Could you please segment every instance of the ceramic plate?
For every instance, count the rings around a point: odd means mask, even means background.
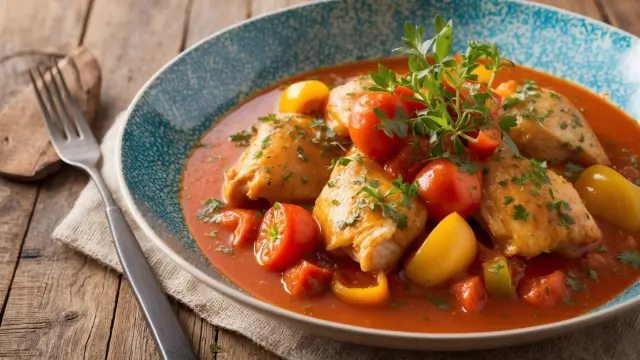
[[[455,28],[454,51],[462,49],[468,39],[480,39],[497,43],[506,56],[518,63],[554,74],[584,86],[597,93],[608,93],[611,101],[635,118],[640,119],[640,64],[639,40],[634,36],[599,22],[550,7],[515,1],[481,0],[444,1],[440,0],[351,0],[318,2],[262,16],[226,29],[204,40],[178,56],[157,73],[141,90],[128,110],[126,125],[122,129],[119,150],[119,175],[127,206],[150,239],[181,267],[220,293],[250,308],[307,331],[339,340],[369,345],[411,349],[471,349],[506,346],[563,334],[607,319],[636,307],[640,302],[640,283],[636,284],[602,307],[592,312],[569,320],[540,326],[497,332],[450,334],[410,333],[363,328],[321,320],[284,310],[251,297],[227,281],[199,251],[185,224],[178,197],[182,170],[187,157],[203,133],[220,117],[252,94],[285,78],[321,67],[390,56],[403,34],[403,23],[430,24],[436,13],[453,19]]]

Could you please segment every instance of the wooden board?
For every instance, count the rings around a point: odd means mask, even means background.
[[[68,169],[56,175],[44,184],[39,193],[35,210],[22,250],[0,328],[0,357],[5,353],[18,357],[52,359],[90,358],[104,358],[111,326],[111,320],[116,302],[118,275],[94,261],[74,252],[49,237],[51,233],[60,220],[72,207],[78,192],[87,178],[75,170]]]
[[[636,0],[600,0],[602,10],[604,13],[604,18],[610,23],[615,26],[623,29],[637,36],[640,36],[640,1]]]
[[[42,179],[56,171],[62,166],[62,162],[51,145],[42,118],[41,111],[34,92],[33,86],[29,85],[0,111],[0,127],[3,131],[0,143],[0,176],[23,181],[33,181]],[[101,77],[100,68],[96,60],[87,48],[79,47],[71,52],[67,57],[59,61],[59,67],[71,92],[78,104],[87,121],[91,124],[94,120],[98,105],[100,95]]]
[[[84,15],[88,7],[88,0],[69,1],[65,0],[52,0],[45,3],[39,0],[3,0],[0,5],[0,57],[4,57],[16,52],[29,49],[40,49],[52,52],[65,52],[76,46],[82,32]],[[23,185],[3,180],[0,181],[0,319],[12,315],[15,307],[8,307],[8,295],[15,287],[15,272],[28,225],[33,223],[31,218],[39,188],[35,185]],[[4,80],[0,90],[0,108],[23,87],[27,80],[24,76],[25,70],[34,63],[32,58],[30,61],[12,60],[0,65],[0,77]],[[20,345],[11,343],[11,339],[0,335],[0,356],[16,356],[14,350]],[[27,309],[19,312],[25,315]],[[37,283],[43,283],[43,279],[39,279]],[[0,139],[2,139],[2,130],[0,130]],[[50,34],[57,34],[53,38]]]

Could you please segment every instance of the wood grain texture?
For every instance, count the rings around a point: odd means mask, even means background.
[[[1,0],[0,5],[0,58],[4,57],[17,52],[29,50],[38,50],[57,53],[65,53],[73,50],[78,43],[83,29],[83,23],[89,4],[89,0]],[[0,65],[0,79],[4,79],[0,88],[0,109],[7,103],[9,99],[19,93],[28,81],[26,71],[42,57],[15,58]]]
[[[314,1],[312,0],[253,0],[252,2],[251,11],[250,15],[253,17],[261,15],[265,13],[277,10],[286,7]]]
[[[24,303],[28,301],[38,301],[37,294],[24,295],[21,288],[28,285],[23,281],[25,273],[19,270],[16,274],[16,266],[38,194],[38,187],[34,185],[23,185],[0,180],[0,314],[2,323],[8,324],[9,328],[0,326],[0,357],[15,357],[24,352],[39,352],[37,346],[28,346],[26,342],[37,342],[40,336],[34,328],[44,329],[47,325],[38,315],[33,316],[32,307]],[[88,0],[55,0],[44,2],[37,0],[5,0],[0,3],[0,57],[5,57],[13,53],[30,49],[38,49],[51,52],[66,52],[75,47],[81,36],[84,15],[88,8]],[[26,69],[35,63],[35,59],[12,59],[0,65],[0,77],[3,81],[0,91],[0,108],[22,89],[27,80],[24,76]],[[28,284],[33,287],[47,285],[46,278],[36,277]],[[34,234],[45,225],[37,226],[32,220],[28,232]],[[6,133],[0,127],[0,141],[5,138]],[[49,240],[49,231],[44,235],[40,234],[43,240]],[[96,334],[84,328],[84,332],[87,336]],[[25,258],[31,257],[29,250],[22,253]],[[76,344],[78,349],[83,348],[82,344]],[[39,302],[43,307],[50,304]]]
[[[163,65],[178,53],[185,36],[184,31],[190,4],[188,0],[173,1],[169,0],[122,0],[117,2],[109,0],[95,0],[85,39],[85,45],[91,49],[98,58],[105,75],[102,92],[103,110],[101,116],[105,119],[111,120],[121,111],[125,109],[143,84]],[[107,356],[108,359],[159,359],[158,354],[127,280],[121,282]],[[197,350],[201,342],[202,320],[193,314],[182,309],[178,313],[183,327],[190,337]],[[109,127],[105,126],[98,131],[102,133]]]
[[[43,185],[39,193],[35,210],[21,253],[20,259],[10,291],[0,329],[0,356],[46,359],[104,359],[115,305],[118,281],[117,274],[82,255],[76,253],[51,239],[50,235],[54,228],[73,205],[75,198],[88,178],[74,169],[66,169],[52,178]]]
[[[574,12],[596,19],[601,20],[601,15],[596,0],[533,0],[536,2],[549,5]]]
[[[49,138],[42,120],[41,112],[32,86],[29,85],[0,111],[0,129],[3,129],[3,137],[0,143],[0,175],[8,178],[26,181],[33,181],[42,179],[56,171],[62,166],[62,162],[51,145]],[[100,67],[91,53],[85,47],[79,47],[71,52],[68,57],[59,61],[59,67],[72,93],[88,122],[92,123],[95,117],[99,101],[101,81]]]
[[[163,65],[180,51],[189,0],[95,0],[86,31],[84,45],[90,49],[98,59],[104,75],[102,91],[102,110],[100,115],[104,119],[113,120],[116,115],[127,108],[134,96],[149,78]],[[97,130],[100,135],[104,134],[110,125],[110,121],[98,121],[104,124]]]
[[[21,246],[26,233],[37,195],[37,186],[23,184],[13,183],[6,180],[0,179],[0,318],[3,312],[11,282],[12,282]]]
[[[640,1],[636,0],[598,0],[607,20],[613,25],[629,32],[637,36],[640,36]]]
[[[190,12],[189,22],[187,27],[186,46],[190,46],[202,39],[229,26],[244,20],[249,16],[251,5],[251,0],[194,0]]]

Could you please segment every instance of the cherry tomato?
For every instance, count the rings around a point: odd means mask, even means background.
[[[394,90],[395,94],[401,97],[401,100],[410,117],[415,117],[418,111],[426,109],[427,107],[426,105],[418,101],[412,101],[405,98],[414,98],[414,91],[405,86],[397,86]]]
[[[284,272],[282,279],[286,291],[292,295],[300,297],[318,295],[324,292],[328,287],[333,275],[333,271],[328,269],[317,266],[306,261],[302,260],[293,267]]]
[[[469,313],[479,313],[484,307],[488,297],[482,280],[477,276],[472,276],[451,286],[450,290],[455,296],[462,311]]]
[[[477,140],[474,142],[468,141],[467,146],[473,156],[480,160],[490,157],[499,146],[502,140],[502,133],[499,127],[495,126],[481,130],[479,133],[469,134]]]
[[[522,280],[518,287],[518,293],[525,302],[536,307],[551,307],[564,298],[568,298],[570,294],[566,284],[566,276],[560,271],[556,271],[549,275],[533,278],[526,278]]]
[[[437,159],[427,164],[420,172],[417,176],[415,182],[418,188],[418,194],[426,203],[429,217],[435,220],[441,220],[451,213],[456,212],[464,218],[471,216],[478,208],[481,200],[482,192],[482,174],[479,170],[473,175],[461,170],[459,166],[446,159]]]
[[[276,203],[266,213],[262,222],[257,239],[254,245],[254,253],[259,264],[272,271],[282,271],[299,261],[307,252],[313,250],[318,243],[319,230],[314,218],[308,211],[297,205]]]
[[[399,152],[387,160],[384,167],[385,171],[389,174],[391,179],[396,179],[400,174],[405,182],[412,182],[415,177],[425,164],[421,161],[428,159],[429,154],[428,140],[420,137],[417,144],[415,144],[413,139],[406,142]]]
[[[365,155],[378,161],[383,161],[396,146],[403,140],[394,134],[390,137],[381,129],[375,128],[382,123],[373,110],[377,108],[383,111],[388,119],[393,119],[398,108],[405,112],[406,110],[399,96],[393,94],[382,92],[370,92],[363,95],[356,100],[352,108],[351,117],[349,123],[349,133],[354,144]]]
[[[262,219],[258,214],[256,210],[236,209],[232,210],[226,210],[219,213],[220,225],[234,231],[233,235],[232,244],[233,247],[241,247],[247,244],[254,242],[258,234]]]

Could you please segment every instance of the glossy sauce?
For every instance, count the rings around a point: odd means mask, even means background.
[[[380,61],[401,74],[407,71],[405,58],[365,62],[323,69],[291,79],[261,93],[238,107],[216,123],[203,137],[200,145],[187,160],[180,197],[187,224],[198,245],[215,266],[232,281],[255,297],[286,309],[323,319],[354,325],[392,330],[419,332],[473,332],[509,329],[543,324],[573,317],[596,308],[610,300],[637,280],[638,272],[628,265],[621,265],[614,257],[621,252],[637,247],[636,239],[640,239],[640,234],[626,233],[606,223],[598,222],[608,251],[600,255],[611,258],[615,266],[598,270],[598,281],[588,277],[579,259],[570,259],[556,255],[542,255],[530,260],[524,260],[527,276],[545,275],[557,270],[574,272],[578,281],[587,285],[588,289],[572,293],[573,304],[560,303],[551,308],[534,308],[519,300],[512,301],[490,298],[484,310],[477,314],[464,313],[457,306],[447,288],[424,290],[405,282],[396,271],[389,275],[392,298],[388,306],[369,308],[356,307],[342,303],[329,293],[322,297],[303,300],[294,298],[284,291],[281,282],[281,274],[268,272],[257,264],[251,246],[241,249],[234,249],[233,254],[216,251],[219,245],[228,246],[229,233],[215,224],[206,224],[199,221],[195,215],[203,200],[211,197],[223,198],[224,169],[232,167],[244,149],[227,140],[229,136],[256,123],[258,117],[275,112],[283,88],[290,82],[316,77],[328,84],[339,84],[350,78],[374,71]],[[497,84],[510,79],[529,79],[568,97],[581,110],[608,154],[615,168],[633,180],[640,176],[637,170],[629,166],[631,155],[640,153],[640,129],[634,120],[600,97],[582,88],[555,77],[523,67],[517,67],[501,72],[496,80]],[[480,265],[474,264],[468,271],[473,274],[480,274]],[[477,229],[476,234],[479,240],[486,241],[487,235]],[[356,266],[355,262],[342,260],[341,267]],[[218,231],[216,238],[208,236],[212,231]],[[368,279],[354,279],[360,283]],[[318,261],[332,261],[324,258]]]

